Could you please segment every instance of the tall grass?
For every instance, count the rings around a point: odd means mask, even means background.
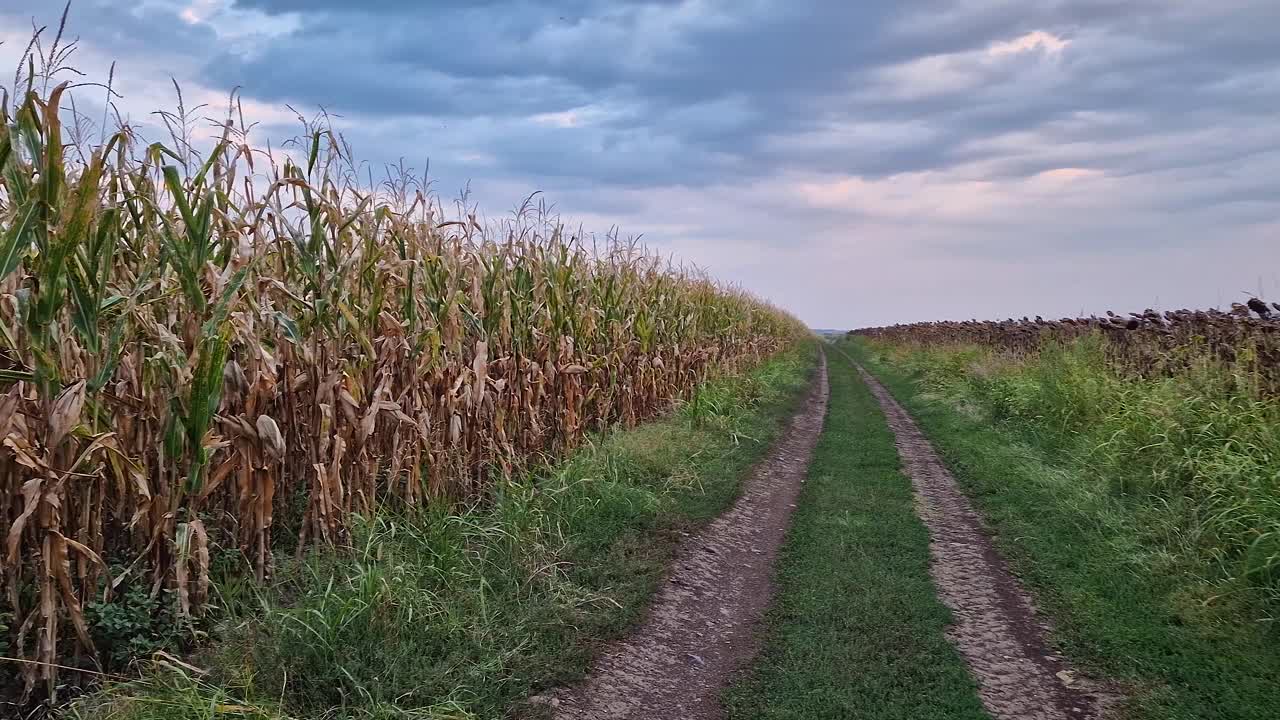
[[[352,515],[481,496],[496,482],[575,446],[585,432],[653,417],[717,372],[755,362],[789,344],[803,330],[793,318],[743,292],[663,262],[612,236],[597,245],[563,227],[544,207],[527,203],[505,221],[485,222],[466,204],[450,215],[422,185],[400,174],[377,186],[366,179],[342,138],[325,124],[308,124],[288,154],[266,152],[248,141],[248,127],[233,105],[207,152],[196,152],[190,110],[165,115],[174,133],[168,144],[144,142],[127,126],[98,143],[85,139],[66,84],[42,83],[33,61],[24,87],[0,113],[0,513],[6,532],[0,580],[6,598],[4,654],[18,657],[23,686],[55,695],[60,666],[103,668],[102,638],[86,616],[86,604],[107,605],[132,593],[159,602],[177,619],[198,616],[209,603],[211,563],[227,552],[243,554],[259,582],[271,575],[275,551],[317,543],[350,544]]]
[[[1037,606],[1054,619],[1051,641],[1086,673],[1115,683],[1123,696],[1113,715],[1126,718],[1271,719],[1280,703],[1280,654],[1275,653],[1275,588],[1251,573],[1247,550],[1278,518],[1274,512],[1275,442],[1254,440],[1275,432],[1275,417],[1251,411],[1235,418],[1228,398],[1250,402],[1235,389],[1223,394],[1223,367],[1198,369],[1198,377],[1122,378],[1104,362],[1105,350],[1096,338],[1022,357],[984,347],[951,345],[909,349],[875,342],[855,342],[850,347],[911,411],[990,524],[996,544],[1035,595]],[[1249,511],[1239,527],[1219,520],[1217,511],[1229,507]],[[1180,428],[1151,448],[1149,437]],[[1192,457],[1214,462],[1186,464]],[[1252,488],[1236,481],[1250,476]]]
[[[1130,504],[1139,525],[1133,530],[1147,548],[1143,560],[1184,579],[1182,604],[1199,612],[1273,620],[1280,609],[1280,399],[1257,388],[1254,375],[1238,365],[1197,362],[1178,374],[1142,378],[1111,369],[1104,338],[1086,337],[1067,344],[1047,343],[1033,354],[1011,355],[1005,350],[982,346],[873,344],[877,351],[917,373],[931,391],[967,406],[1014,430],[1032,433],[1040,443],[1079,457],[1097,491]]]

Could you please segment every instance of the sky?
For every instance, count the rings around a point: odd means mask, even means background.
[[[454,198],[465,188],[489,215],[508,213],[533,191],[541,191],[567,221],[603,236],[611,228],[771,300],[815,327],[848,328],[914,321],[1222,306],[1256,293],[1280,301],[1280,4],[1271,0],[544,0],[77,0],[70,11],[67,34],[80,39],[72,63],[90,81],[105,82],[113,62],[118,109],[139,126],[155,122],[150,111],[175,107],[174,81],[188,103],[222,107],[237,86],[258,140],[298,134],[297,114],[326,110],[360,157],[377,166],[399,162],[428,173],[441,196]],[[0,83],[25,49],[34,24],[57,27],[59,11],[50,0],[5,0],[0,5]]]

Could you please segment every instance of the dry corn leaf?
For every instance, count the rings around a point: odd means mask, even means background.
[[[47,421],[48,427],[46,445],[50,448],[57,448],[73,427],[79,424],[85,399],[86,381],[80,380],[64,389],[53,402]]]

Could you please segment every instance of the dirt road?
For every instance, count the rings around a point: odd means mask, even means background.
[[[980,519],[947,468],[909,414],[874,377],[859,367],[860,374],[877,399],[895,436],[904,473],[909,477],[915,490],[917,511],[930,533],[930,572],[941,600],[951,609],[955,620],[948,637],[957,646],[977,681],[983,706],[997,720],[1061,720],[1099,717],[1105,693],[1067,666],[1045,643],[1045,627],[1037,617],[1025,590],[994,549]]]
[[[732,508],[682,544],[673,567],[657,595],[649,616],[639,629],[604,652],[582,684],[544,697],[559,720],[649,720],[658,719],[710,720],[721,716],[717,698],[735,670],[751,659],[757,649],[756,626],[771,597],[773,566],[825,418],[828,391],[825,358],[810,394],[784,434],[744,484],[743,493]]]
[[[813,390],[781,439],[745,482],[743,494],[732,508],[683,544],[646,621],[637,631],[604,651],[583,683],[542,696],[556,720],[713,720],[722,716],[718,698],[735,671],[747,664],[758,650],[758,623],[772,596],[773,567],[827,412],[827,365],[824,359]],[[947,632],[976,681],[981,704],[995,720],[1080,720],[1100,718],[1112,695],[1068,666],[1046,643],[1046,627],[1020,583],[995,550],[981,520],[934,449],[905,410],[876,379],[860,367],[856,369],[880,405],[895,439],[903,473],[912,482],[917,513],[929,530],[930,575],[940,600],[952,611],[954,623]]]

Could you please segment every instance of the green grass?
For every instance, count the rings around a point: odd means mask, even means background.
[[[1257,474],[1268,454],[1257,450],[1276,429],[1254,403],[1223,393],[1223,384],[1204,375],[1148,384],[1111,378],[1083,346],[1011,366],[974,349],[905,353],[858,343],[852,349],[907,407],[997,532],[997,544],[1055,622],[1055,640],[1078,665],[1121,684],[1129,694],[1123,717],[1252,720],[1274,719],[1280,706],[1280,654],[1265,587],[1241,576],[1242,559],[1231,546],[1257,515],[1237,514],[1246,527],[1217,526],[1219,515],[1208,511],[1215,499],[1239,510],[1255,504],[1264,511],[1268,495],[1257,490],[1257,478],[1270,478],[1272,502],[1276,499],[1275,469]]]
[[[944,637],[950,614],[936,597],[928,572],[928,532],[915,514],[910,481],[902,475],[893,436],[876,402],[841,351],[828,351],[831,396],[826,422],[778,564],[777,592],[768,615],[763,650],[752,668],[724,696],[729,717],[743,720],[840,718],[921,720],[987,718],[976,695],[975,685],[957,652]]]
[[[437,509],[411,516],[382,515],[359,523],[351,552],[320,552],[280,568],[273,586],[263,590],[227,578],[219,585],[225,616],[209,648],[191,661],[212,671],[204,678],[175,665],[155,669],[140,681],[115,685],[72,708],[71,717],[111,720],[175,720],[179,718],[416,718],[496,718],[512,713],[529,694],[582,676],[596,647],[632,626],[640,617],[681,535],[727,508],[738,493],[742,477],[767,448],[803,397],[816,360],[809,344],[749,373],[708,384],[681,410],[668,418],[602,438],[535,480],[505,485],[483,504],[462,512]]]

